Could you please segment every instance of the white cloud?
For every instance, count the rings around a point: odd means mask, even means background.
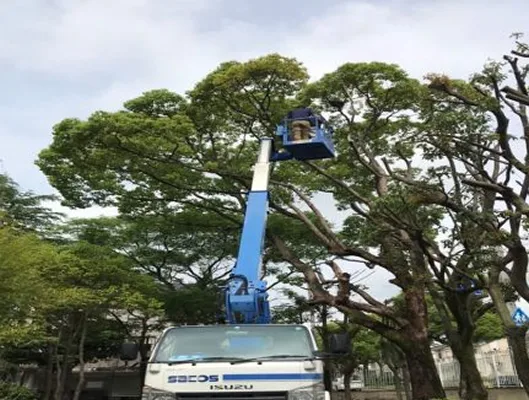
[[[54,212],[60,213],[64,214],[68,218],[77,219],[92,218],[109,217],[113,217],[119,215],[117,208],[111,207],[104,207],[95,206],[88,209],[82,209],[72,210],[57,203],[58,202],[43,202],[43,205],[50,208]]]
[[[489,57],[500,58],[513,45],[509,35],[526,27],[526,16],[529,11],[529,3],[522,0],[483,3],[473,0],[461,1],[444,0],[425,2],[398,1],[374,2],[348,1],[329,9],[327,13],[315,16],[301,25],[301,30],[287,38],[286,49],[306,63],[313,75],[319,75],[331,71],[344,62],[384,61],[399,64],[413,75],[420,78],[427,72],[444,72],[457,77],[466,78],[471,72],[477,72]]]
[[[425,2],[401,0],[328,2],[328,8],[299,0],[293,0],[307,14],[307,7],[313,7],[313,16],[304,19],[295,13],[296,4],[289,4],[290,14],[283,12],[283,1],[270,2],[271,18],[267,21],[251,6],[235,0],[52,0],[42,2],[19,0],[0,4],[0,21],[4,34],[0,39],[0,65],[4,72],[0,77],[4,91],[0,106],[0,157],[4,169],[25,188],[43,192],[49,190],[44,177],[33,164],[38,152],[51,141],[51,126],[62,118],[72,116],[84,117],[94,109],[116,109],[125,101],[149,89],[165,87],[182,93],[224,60],[244,59],[274,52],[296,57],[305,63],[314,78],[333,70],[342,63],[374,60],[398,63],[417,78],[432,70],[464,78],[481,67],[488,57],[500,58],[511,46],[509,34],[527,27],[528,0],[510,0],[499,2],[440,0]],[[389,284],[374,289],[376,295],[389,295]],[[22,87],[19,81],[29,82],[30,91]],[[12,99],[20,99],[14,107]],[[330,209],[333,218],[338,216]]]
[[[199,21],[192,16],[202,11],[207,3],[211,6],[215,6],[216,1],[161,1],[153,2],[145,0],[117,0],[110,2],[102,0],[62,0],[43,3],[36,7],[25,2],[26,8],[18,4],[12,7],[16,17],[9,26],[13,35],[4,39],[3,47],[10,51],[4,51],[3,58],[10,58],[17,67],[29,71],[38,71],[65,75],[72,78],[91,73],[114,73],[111,68],[123,69],[129,63],[132,70],[140,69],[146,66],[150,68],[164,61],[159,58],[152,58],[177,50],[182,41],[192,40]]]

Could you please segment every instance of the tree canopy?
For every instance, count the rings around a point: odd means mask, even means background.
[[[213,322],[221,309],[217,299],[236,259],[238,242],[260,138],[274,135],[277,122],[292,108],[302,104],[325,114],[332,126],[337,158],[327,160],[275,163],[270,180],[270,211],[264,246],[263,276],[308,290],[309,297],[284,312],[280,319],[301,317],[299,312],[315,306],[331,307],[345,314],[359,337],[374,332],[383,337],[382,347],[393,346],[406,362],[416,398],[441,397],[445,395],[429,348],[433,336],[448,343],[461,366],[460,396],[467,398],[487,398],[473,354],[474,342],[506,336],[515,351],[516,367],[525,387],[529,389],[529,359],[524,338],[528,326],[515,326],[506,303],[519,297],[529,300],[525,236],[528,212],[529,174],[526,146],[517,146],[517,138],[527,142],[529,127],[524,99],[527,95],[527,47],[516,36],[516,48],[500,62],[488,62],[480,72],[464,80],[433,73],[421,80],[412,77],[398,65],[384,62],[347,62],[313,82],[302,62],[275,53],[244,61],[228,61],[219,65],[184,95],[165,89],[150,90],[124,103],[120,111],[95,111],[87,119],[67,118],[54,125],[52,143],[40,152],[37,163],[68,206],[80,208],[96,205],[118,207],[119,217],[71,221],[59,227],[60,239],[44,242],[37,236],[18,232],[13,226],[35,230],[48,224],[56,217],[39,205],[42,197],[21,193],[9,179],[0,180],[2,247],[18,249],[0,263],[0,276],[6,276],[6,294],[0,301],[17,306],[0,317],[14,326],[30,313],[41,312],[39,329],[50,338],[66,328],[79,342],[82,335],[71,326],[85,327],[102,307],[110,314],[118,308],[136,316],[143,329],[152,316],[163,315],[174,321]],[[390,301],[374,298],[366,287],[352,280],[360,268],[384,268],[402,293]],[[36,310],[27,305],[37,300],[8,289],[31,286],[49,293]],[[329,206],[348,215],[340,224],[330,222]],[[28,264],[27,283],[15,267]],[[501,282],[501,275],[507,275],[510,283]]]

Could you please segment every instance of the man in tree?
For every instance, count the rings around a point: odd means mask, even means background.
[[[292,120],[292,134],[294,141],[304,140],[308,140],[309,138],[315,136],[311,128],[316,126],[316,121],[320,124],[324,123],[323,117],[314,113],[312,109],[307,107],[299,107],[288,112],[286,119],[288,120]]]

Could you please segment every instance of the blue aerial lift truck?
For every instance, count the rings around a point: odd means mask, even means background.
[[[315,115],[308,121],[312,126],[308,138],[295,140],[291,127],[294,120],[285,118],[277,128],[276,135],[282,138],[283,146],[283,151],[276,151],[273,138],[261,138],[259,156],[255,165],[251,189],[248,195],[247,205],[236,265],[231,275],[225,298],[226,315],[228,323],[246,323],[269,324],[271,319],[266,289],[266,282],[260,280],[261,274],[261,260],[266,228],[269,192],[268,188],[270,172],[272,162],[291,160],[308,160],[330,158],[335,157],[335,152],[332,137],[332,128],[321,125],[323,118]]]
[[[292,127],[299,125],[296,118],[284,118],[277,128],[276,135],[282,139],[282,149],[277,152],[273,138],[260,139],[260,147],[247,202],[237,261],[232,271],[225,292],[225,324],[212,325],[178,326],[165,329],[152,350],[145,373],[142,400],[159,400],[226,399],[234,397],[243,400],[259,398],[263,400],[330,400],[329,388],[325,388],[323,382],[324,358],[347,354],[350,349],[350,337],[346,334],[330,334],[326,353],[318,350],[314,333],[310,327],[302,324],[272,324],[266,282],[262,280],[262,256],[266,227],[269,191],[268,187],[272,163],[289,160],[311,160],[333,158],[335,153],[332,137],[332,130],[321,117],[313,114],[308,118],[302,118],[308,133],[304,138],[300,138]],[[122,346],[122,360],[136,360],[138,355],[137,345],[128,343]]]

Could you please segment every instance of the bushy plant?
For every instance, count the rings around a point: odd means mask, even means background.
[[[0,399],[5,400],[37,400],[37,395],[29,389],[25,387],[9,382],[0,382]]]

